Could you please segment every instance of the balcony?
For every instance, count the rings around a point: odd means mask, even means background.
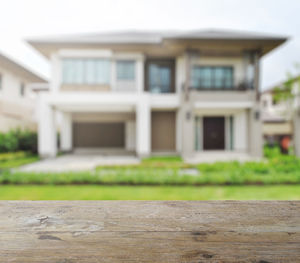
[[[190,86],[189,89],[191,91],[243,91],[254,90],[254,82],[252,81],[245,81],[235,85],[217,85],[219,86],[213,85],[200,85],[202,84],[195,86]],[[214,81],[213,83],[215,83]]]

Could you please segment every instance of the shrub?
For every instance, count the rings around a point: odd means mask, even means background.
[[[37,136],[36,132],[34,132],[27,130],[15,129],[5,133],[0,133],[0,152],[10,152],[23,151],[30,152],[34,154],[38,153],[37,152]]]

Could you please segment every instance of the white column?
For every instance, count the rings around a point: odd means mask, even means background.
[[[131,120],[133,121],[127,121],[125,124],[125,146],[126,150],[130,151],[134,151],[136,147],[136,128],[135,121]]]
[[[116,91],[117,76],[116,67],[117,67],[116,64],[117,63],[115,59],[111,59],[111,70],[110,83],[111,89],[112,91]]]
[[[55,53],[51,55],[51,68],[52,70],[51,75],[52,73],[50,84],[50,91],[54,93],[58,92],[62,81],[62,69],[61,60],[58,54],[56,53]]]
[[[144,92],[144,59],[143,57],[136,60],[136,84],[137,92],[141,93]]]
[[[72,117],[71,113],[65,112],[63,112],[62,115],[62,120],[60,132],[60,147],[62,151],[68,152],[72,150]]]
[[[136,137],[137,141],[136,146],[137,155],[140,157],[144,157],[149,155],[151,150],[151,114],[148,95],[144,94],[143,95],[141,94],[138,103],[137,101],[136,112]]]
[[[182,128],[181,130],[182,124],[182,118],[180,110],[177,110],[176,115],[176,150],[179,154],[181,152],[182,148]]]
[[[294,136],[293,140],[294,140],[295,153],[297,157],[300,157],[300,108],[298,109],[296,109],[296,110],[293,121],[293,132]]]
[[[57,153],[57,138],[55,122],[55,112],[53,108],[46,100],[42,99],[39,102],[39,107],[38,130],[38,151],[40,156],[43,157],[55,157]]]
[[[234,117],[233,122],[234,122],[233,126],[234,126],[233,130],[233,134],[234,138],[233,137],[234,144],[233,142],[234,148],[234,150],[241,151],[247,151],[248,145],[247,146],[248,136],[247,131],[249,130],[247,118],[247,114],[246,110],[244,110],[240,112],[235,114]]]

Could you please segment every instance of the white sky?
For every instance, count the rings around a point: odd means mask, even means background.
[[[300,0],[294,0],[105,0],[0,0],[0,51],[6,54],[44,76],[49,76],[49,65],[45,59],[24,42],[24,38],[39,36],[62,34],[135,29],[145,30],[160,29],[202,29],[213,28],[246,30],[278,34],[291,37],[289,42],[266,56],[263,60],[262,66],[262,78],[261,82],[264,89],[283,80],[288,72],[294,72],[294,63],[300,63]]]

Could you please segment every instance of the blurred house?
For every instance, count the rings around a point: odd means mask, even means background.
[[[259,96],[259,84],[260,58],[286,41],[284,37],[256,33],[216,30],[202,30],[204,31],[117,32],[102,34],[81,35],[32,39],[27,41],[50,61],[52,68],[51,84],[49,93],[41,94],[39,102],[39,152],[41,156],[55,156],[57,152],[56,135],[57,122],[54,114],[59,111],[63,120],[60,128],[61,138],[60,148],[64,151],[101,151],[105,153],[116,151],[135,153],[139,156],[148,156],[152,154],[179,154],[186,158],[205,158],[206,154],[215,153],[212,158],[225,157],[237,158],[242,155],[259,158],[262,154],[262,135]]]
[[[300,105],[299,99],[300,85],[300,75],[290,80],[292,84],[292,91],[293,97],[286,100],[276,100],[276,88],[282,88],[285,83],[281,83],[261,93],[261,106],[262,110],[263,130],[264,138],[266,143],[271,144],[275,143],[279,144],[282,139],[287,136],[292,140],[299,157],[300,155],[300,134],[300,111],[299,113]]]
[[[37,121],[35,113],[36,99],[35,92],[31,89],[31,85],[37,85],[33,83],[39,83],[38,85],[46,85],[46,80],[4,55],[0,53],[0,131],[7,131],[16,128],[23,128],[35,130],[37,126]]]
[[[266,143],[273,144],[278,143],[279,145],[281,139],[285,136],[292,138],[293,132],[293,122],[292,115],[289,109],[289,101],[283,101],[277,102],[274,98],[274,90],[273,88],[266,91],[262,92],[261,97],[262,118],[263,124],[263,132],[264,138]]]

